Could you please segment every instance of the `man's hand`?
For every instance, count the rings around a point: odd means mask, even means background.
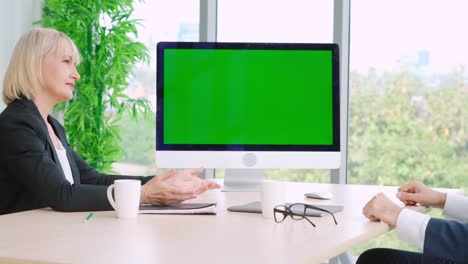
[[[176,173],[176,171],[172,170],[164,174],[155,177],[142,186],[141,191],[140,203],[159,204],[168,204],[179,203],[186,200],[195,198],[198,195],[212,189],[220,188],[219,184],[209,181],[200,179],[197,175],[203,171],[203,167],[198,169],[187,169]]]
[[[388,224],[393,227],[396,226],[396,222],[399,215],[402,209],[402,208],[394,203],[386,196],[382,193],[379,193],[370,200],[365,206],[363,210],[363,214],[368,218],[373,221],[382,221]]]
[[[444,208],[447,194],[436,191],[426,186],[422,183],[418,181],[414,180],[400,187],[398,190],[397,196],[401,201],[407,205],[414,205],[418,203],[425,206],[430,206],[440,208]]]

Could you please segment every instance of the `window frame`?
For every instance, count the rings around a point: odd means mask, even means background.
[[[348,129],[349,85],[349,48],[350,14],[350,0],[334,0],[333,29],[333,42],[338,44],[340,48],[340,124],[341,130],[340,141],[341,165],[339,169],[332,169],[330,175],[330,183],[347,184],[348,150]],[[217,42],[217,10],[218,0],[200,0],[200,37],[199,41]],[[205,169],[205,178],[214,178],[215,173],[213,169]]]

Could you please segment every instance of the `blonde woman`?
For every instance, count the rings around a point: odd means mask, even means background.
[[[107,186],[117,179],[140,179],[142,183],[140,203],[163,204],[175,203],[193,198],[209,189],[220,188],[217,184],[196,177],[204,169],[191,169],[176,173],[172,171],[156,177],[143,177],[108,175],[97,172],[84,161],[68,144],[65,131],[59,122],[50,115],[53,105],[69,100],[73,97],[73,90],[80,77],[76,67],[80,59],[77,48],[71,39],[64,34],[53,29],[35,28],[23,35],[16,45],[6,72],[3,84],[3,99],[7,106],[0,116],[0,214],[4,214],[45,207],[50,207],[58,211],[112,210],[106,195]]]

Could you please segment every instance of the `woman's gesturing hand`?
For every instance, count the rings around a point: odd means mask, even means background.
[[[198,169],[186,169],[179,172],[172,170],[164,174],[155,177],[142,186],[141,191],[140,203],[157,204],[168,204],[179,203],[186,200],[195,198],[198,195],[212,189],[220,188],[219,184],[206,180],[200,179],[197,175],[204,171],[203,167]]]

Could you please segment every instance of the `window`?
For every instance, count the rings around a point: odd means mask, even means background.
[[[466,171],[468,171],[467,146],[468,138],[466,132],[468,126],[466,108],[468,100],[468,75],[465,69],[468,64],[468,38],[465,33],[465,12],[468,8],[468,2],[461,0],[436,1],[422,0],[409,1],[399,0],[385,1],[353,0],[351,4],[350,54],[349,145],[348,182],[361,184],[400,185],[414,178],[434,187],[449,187],[466,188]],[[389,246],[407,248],[386,235],[370,246],[381,246],[382,241],[393,240]]]
[[[2,33],[0,37],[0,93],[1,95],[3,88],[4,75],[9,63],[15,46],[22,34],[30,30],[33,22],[41,19],[42,1],[4,1],[1,3],[2,7],[0,10],[0,22],[2,29]],[[0,112],[2,112],[6,106],[3,101],[3,99],[0,99]]]
[[[356,0],[352,2],[351,26],[350,77],[349,158],[349,180],[353,183],[399,185],[413,178],[417,178],[431,185],[441,187],[460,187],[465,183],[467,167],[466,144],[467,140],[466,103],[468,99],[468,75],[465,69],[468,64],[468,37],[459,33],[464,31],[464,12],[468,7],[468,2],[452,0],[442,3],[438,1],[386,1]]]
[[[217,42],[286,42],[299,43],[303,42],[310,43],[329,43],[333,42],[333,1],[311,0],[293,0],[289,1],[271,0],[260,0],[256,1],[242,0],[234,1],[222,0],[218,0],[217,27]],[[303,181],[326,182],[330,182],[330,175],[329,170],[287,170],[271,169],[265,171],[266,177],[269,178],[291,181]],[[223,177],[223,170],[217,170],[216,177]],[[278,127],[280,130],[280,122],[278,122]]]
[[[235,1],[223,0],[218,0],[218,13],[217,42],[308,42],[312,43],[317,42],[324,42],[329,43],[333,41],[333,1],[309,0],[293,0],[289,1],[271,0],[260,0],[256,1],[242,0]]]
[[[131,97],[146,97],[152,102],[153,110],[156,111],[156,44],[160,41],[198,41],[199,37],[199,1],[195,0],[173,1],[154,0],[142,2],[136,1],[134,5],[133,19],[141,19],[141,27],[138,28],[138,41],[146,45],[152,58],[150,65],[141,64],[136,67],[134,71],[134,77],[130,81],[129,87],[126,92]],[[122,134],[122,144],[125,154],[124,159],[120,162],[114,164],[115,169],[124,174],[136,175],[137,174],[155,174],[156,167],[155,162],[155,113],[149,120],[140,119],[136,122],[131,120],[130,117],[124,117],[121,124]]]

